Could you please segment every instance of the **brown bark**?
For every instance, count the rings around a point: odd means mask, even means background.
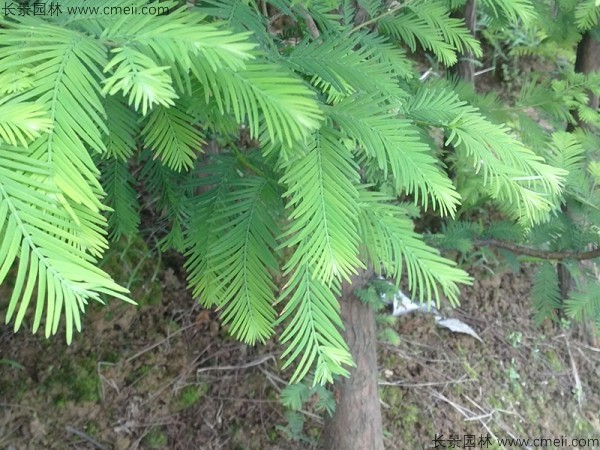
[[[468,51],[467,53],[458,55],[458,62],[453,66],[448,69],[449,73],[453,74],[461,80],[467,83],[473,84],[475,75],[474,68],[474,55]],[[452,12],[451,17],[464,20],[467,28],[473,36],[475,36],[476,24],[476,0],[467,0],[463,9]],[[450,162],[451,156],[455,154],[455,150],[453,144],[447,144],[447,139],[448,135],[446,135],[443,143],[442,162],[446,169],[449,178],[454,179],[456,175]]]
[[[551,260],[557,260],[572,259],[581,261],[589,259],[594,259],[600,257],[600,248],[595,248],[591,250],[578,252],[574,251],[558,251],[542,250],[517,244],[511,242],[492,239],[477,239],[473,242],[480,246],[488,246],[506,249],[520,255],[526,255]]]
[[[581,40],[578,44],[576,54],[575,71],[579,73],[588,74],[600,70],[600,41],[595,39],[591,30],[587,30],[583,35]],[[557,273],[559,282],[559,286],[562,300],[568,299],[573,282],[567,267],[562,263],[557,264]],[[585,128],[588,126],[578,118],[577,110],[572,113],[576,120],[576,124],[569,123],[567,126],[567,131],[572,132],[576,127]],[[599,97],[590,92],[588,106],[595,109],[599,107]],[[565,204],[562,209],[565,214],[569,213]]]
[[[327,421],[325,428],[324,448],[328,450],[383,450],[383,432],[378,390],[378,371],[377,364],[375,314],[372,308],[366,305],[352,292],[362,287],[370,277],[365,273],[351,285],[344,285],[342,292],[341,313],[345,328],[344,333],[356,366],[350,370],[350,377],[338,380],[334,385],[336,400],[336,409],[332,418]]]
[[[583,34],[582,38],[578,44],[576,52],[576,59],[574,69],[576,73],[589,74],[596,71],[600,71],[600,58],[597,56],[600,55],[600,41],[594,38],[593,33],[589,30]],[[578,118],[577,110],[573,112],[577,124],[568,123],[567,131],[572,131],[577,127],[584,128],[588,126]],[[588,106],[596,110],[599,106],[599,98],[591,92],[589,92],[589,99]]]
[[[458,77],[466,82],[472,83],[474,80],[474,56],[471,52],[459,55],[457,64],[452,67],[452,70]],[[476,17],[477,13],[476,0],[468,0],[464,7],[463,11],[453,13],[452,17],[463,19],[467,28],[473,36],[475,36],[476,24]]]
[[[591,31],[586,31],[578,45],[575,66],[575,71],[580,73],[587,74],[600,70],[600,41],[594,38]],[[592,108],[598,108],[599,104],[598,96],[590,93],[590,97],[589,106]]]

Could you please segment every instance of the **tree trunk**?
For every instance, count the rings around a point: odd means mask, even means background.
[[[594,36],[594,31],[588,30],[583,34],[582,38],[577,47],[575,66],[574,65],[575,72],[582,73],[586,75],[596,71],[600,71],[600,42]],[[561,261],[557,265],[557,272],[561,297],[563,301],[567,299],[573,283],[569,270]],[[577,127],[586,129],[587,125],[579,119],[577,111],[573,111],[573,115],[576,120],[576,124],[568,123],[566,130],[570,132],[574,131]],[[588,105],[595,110],[599,107],[599,97],[589,92],[589,100]],[[562,208],[563,212],[568,215],[568,209],[566,203]],[[595,30],[597,34],[599,30]]]
[[[475,76],[474,67],[474,55],[470,52],[458,55],[458,62],[447,70],[460,80],[473,85]],[[468,0],[462,10],[452,11],[451,17],[464,20],[467,28],[473,36],[475,36],[477,11],[476,0]],[[453,165],[450,161],[455,152],[454,146],[446,143],[450,134],[445,134],[443,144],[443,150],[441,158],[449,178],[455,180],[456,174]]]
[[[600,55],[600,41],[595,38],[593,30],[588,30],[583,35],[577,47],[575,64],[574,68],[575,72],[581,73],[587,75],[600,70],[600,58],[597,57]],[[571,132],[577,127],[582,128],[586,128],[587,124],[581,121],[578,116],[577,111],[574,111],[573,114],[576,120],[576,124],[569,123],[567,126],[567,131]],[[596,110],[599,106],[599,101],[598,96],[593,94],[592,92],[588,92],[589,98],[588,106]],[[600,31],[595,32],[600,34]]]
[[[383,450],[383,432],[378,390],[378,369],[377,364],[375,314],[372,308],[366,305],[353,293],[354,289],[362,288],[370,277],[365,273],[350,286],[345,284],[342,290],[341,313],[345,328],[344,334],[356,366],[350,370],[350,378],[342,378],[333,385],[336,398],[336,409],[332,418],[327,421],[325,428],[324,448],[328,450]]]
[[[473,83],[474,79],[474,56],[471,52],[459,55],[457,64],[452,67],[452,72],[456,74],[461,79],[466,82]],[[476,21],[477,13],[476,0],[468,0],[465,5],[463,11],[456,12],[452,14],[452,17],[463,19],[467,28],[474,37],[476,33]]]
[[[586,75],[600,70],[600,60],[598,57],[600,54],[600,40],[593,34],[600,34],[600,29],[586,31],[578,45],[575,66],[575,71]],[[599,104],[598,96],[590,92],[589,106],[592,108],[598,108]]]

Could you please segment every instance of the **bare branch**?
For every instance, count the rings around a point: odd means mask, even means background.
[[[299,11],[304,18],[307,27],[313,39],[317,40],[320,36],[320,32],[314,20],[308,11],[303,6],[299,6]]]
[[[508,242],[491,239],[477,239],[473,242],[479,246],[489,246],[509,250],[517,254],[541,258],[551,260],[556,260],[573,259],[578,261],[592,259],[600,257],[600,248],[596,248],[589,251],[580,252],[568,251],[556,251],[542,250]]]

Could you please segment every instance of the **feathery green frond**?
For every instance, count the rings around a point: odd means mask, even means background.
[[[449,89],[433,89],[430,88],[426,89],[420,89],[412,96],[404,107],[406,115],[414,120],[428,124],[446,127],[460,114],[462,108],[468,104],[464,101],[461,101],[456,93]]]
[[[141,105],[141,113],[145,116],[155,105],[172,106],[177,95],[174,90],[172,80],[167,71],[168,67],[164,66],[160,67],[150,58],[144,54],[129,47],[122,47],[111,50],[114,55],[103,71],[113,73],[104,80],[103,94],[113,95],[121,90],[124,96],[128,96],[129,105],[134,105],[135,109],[139,111]]]
[[[390,203],[391,198],[379,193],[362,190],[359,205],[359,227],[361,240],[375,269],[380,274],[384,272],[399,282],[405,266],[409,289],[421,301],[440,301],[439,285],[451,304],[458,304],[458,283],[470,283],[471,279],[466,272],[455,267],[455,263],[442,257],[436,249],[428,246],[418,234],[413,231],[413,223],[400,208]]]
[[[452,93],[430,88],[419,90],[416,95],[409,100],[406,111],[409,116],[444,128],[448,134],[447,143],[451,143],[458,152],[462,152],[472,160],[476,173],[483,172],[483,182],[491,196],[509,209],[524,223],[537,223],[544,219],[549,211],[555,207],[549,196],[560,194],[563,185],[565,172],[544,163],[543,159],[525,147],[511,135],[510,131],[506,126],[494,124],[486,120],[477,109],[459,101]]]
[[[416,51],[418,42],[425,50],[431,50],[445,65],[450,66],[457,62],[457,56],[454,48],[443,40],[441,33],[425,20],[412,12],[405,12],[393,18],[384,18],[379,21],[379,25],[382,32],[406,43],[413,52]]]
[[[348,15],[346,11],[345,17],[338,13],[339,4],[338,2],[334,3],[327,0],[319,1],[321,0],[306,2],[300,5],[296,0],[292,0],[293,10],[293,16],[301,20],[303,17],[303,10],[305,9],[312,17],[319,30],[324,34],[333,33],[338,33],[346,30],[341,24],[342,22]],[[276,0],[277,3],[283,3],[287,0]],[[270,2],[274,4],[276,2]]]
[[[66,196],[94,211],[100,210],[102,206],[98,198],[101,193],[98,177],[99,173],[88,152],[88,148],[102,153],[105,149],[101,133],[106,131],[105,114],[100,95],[100,87],[97,81],[100,77],[100,69],[106,62],[104,51],[97,41],[82,34],[46,23],[36,18],[23,17],[0,30],[0,71],[28,68],[32,70],[31,80],[35,87],[18,96],[19,101],[34,100],[46,110],[53,127],[51,132],[37,138],[30,148],[39,160],[45,159],[54,166],[53,180]]]
[[[281,181],[288,189],[284,196],[288,198],[288,202],[290,225],[283,235],[284,247],[296,249],[284,267],[286,275],[300,265],[307,265],[318,279],[328,285],[335,279],[348,279],[362,265],[358,257],[358,236],[356,228],[357,204],[358,193],[355,186],[359,182],[358,169],[352,158],[351,151],[343,145],[338,134],[331,128],[325,127],[316,133],[308,144],[304,154],[288,162],[284,169],[285,173]]]
[[[421,301],[458,300],[458,283],[470,283],[470,278],[414,232],[413,221],[425,206],[453,216],[459,205],[468,206],[461,176],[472,177],[471,193],[485,186],[489,195],[526,226],[542,221],[553,208],[557,213],[532,230],[529,240],[549,248],[584,248],[600,239],[597,228],[566,233],[581,219],[592,223],[600,208],[587,213],[583,207],[600,204],[594,184],[600,176],[591,156],[598,146],[584,136],[559,134],[533,147],[559,168],[553,168],[513,137],[506,123],[526,123],[515,114],[495,115],[496,123],[472,105],[475,92],[464,103],[447,83],[423,83],[413,79],[416,72],[400,45],[429,50],[448,66],[456,61],[458,52],[481,55],[479,45],[461,21],[452,17],[446,0],[412,0],[404,4],[386,4],[377,0],[350,1],[314,0],[304,3],[282,1],[209,0],[192,7],[177,1],[107,0],[109,7],[150,5],[169,8],[167,14],[82,15],[51,17],[2,17],[0,30],[0,281],[16,272],[6,319],[22,327],[29,309],[35,310],[31,329],[38,330],[45,314],[46,335],[56,333],[64,316],[69,342],[87,302],[109,295],[128,301],[124,291],[96,266],[111,240],[136,233],[140,223],[137,184],[138,172],[146,207],[160,220],[152,228],[162,250],[172,247],[186,254],[189,286],[205,306],[218,306],[233,335],[247,343],[265,342],[282,323],[285,366],[294,365],[293,382],[315,369],[314,383],[331,382],[336,375],[347,375],[353,360],[341,334],[340,285],[368,264],[399,281],[406,271],[409,287]],[[587,106],[589,92],[600,94],[600,77],[572,74],[564,79],[530,84],[525,100],[539,99],[550,90],[553,104],[538,107],[557,121],[600,123],[600,116]],[[529,0],[481,0],[499,21],[529,16]],[[429,240],[448,238],[458,250],[467,251],[483,226],[454,224]],[[437,146],[442,130],[454,148],[446,176]],[[510,226],[495,231],[492,224],[486,235],[517,237]],[[558,199],[568,204],[573,219],[558,212]],[[565,184],[562,169],[580,173]],[[85,6],[85,0],[64,0],[64,5]],[[497,100],[484,100],[492,117]],[[449,176],[456,175],[456,189]],[[207,154],[196,158],[205,146]]]
[[[186,73],[191,67],[191,60],[197,57],[206,61],[214,71],[221,69],[235,70],[243,68],[245,62],[254,58],[252,50],[256,45],[247,40],[249,33],[233,33],[226,29],[221,29],[214,25],[205,22],[205,16],[196,12],[189,11],[183,6],[165,16],[142,15],[120,15],[102,33],[101,40],[123,47],[139,45],[141,49],[148,49],[161,61],[176,64]]]
[[[378,61],[386,64],[393,69],[394,73],[398,76],[405,79],[411,79],[413,76],[413,62],[408,58],[404,49],[397,44],[393,43],[388,37],[369,32],[359,31],[355,33],[358,37],[360,46],[372,52],[372,58]]]
[[[565,190],[571,193],[576,193],[583,198],[593,189],[585,172],[586,160],[586,151],[579,141],[575,134],[564,132],[555,132],[552,136],[552,140],[550,146],[550,153],[548,157],[549,163],[558,168],[565,170],[567,173],[565,186]]]
[[[556,216],[551,216],[550,218],[542,223],[537,225],[530,230],[529,229],[528,240],[534,245],[547,245],[548,242],[557,242],[563,234],[567,231],[565,228],[565,224],[562,217]]]
[[[289,383],[294,383],[303,379],[312,367],[315,367],[314,384],[332,383],[335,375],[349,376],[345,366],[353,366],[352,358],[347,345],[339,331],[342,326],[339,305],[336,296],[340,294],[336,281],[333,288],[326,285],[318,279],[318,275],[312,272],[305,263],[300,263],[291,274],[280,296],[280,301],[287,300],[278,322],[287,324],[281,336],[281,342],[288,345],[282,356],[287,362],[283,365],[284,369],[293,363],[297,364]]]
[[[310,390],[308,385],[302,382],[290,384],[282,389],[280,396],[282,404],[287,408],[297,411],[301,409],[304,404],[308,399],[310,394]]]
[[[397,76],[394,66],[387,60],[378,56],[372,47],[364,46],[358,47],[363,35],[358,34],[347,36],[338,36],[320,41],[304,42],[295,46],[288,57],[282,61],[296,71],[313,76],[313,83],[318,86],[323,83],[329,84],[342,95],[348,95],[355,92],[382,93],[393,99],[404,98],[406,94],[399,86],[396,78]]]
[[[222,197],[222,202],[214,217],[217,237],[206,257],[213,263],[206,271],[208,276],[218,280],[214,291],[220,293],[218,298],[208,299],[208,303],[217,303],[223,311],[221,316],[224,323],[231,323],[230,333],[242,341],[252,345],[259,341],[264,342],[273,332],[275,289],[271,276],[272,271],[278,270],[274,252],[276,245],[275,237],[278,233],[278,227],[273,218],[273,207],[278,203],[277,194],[270,181],[261,177],[240,178],[230,185],[231,190]],[[211,296],[213,292],[201,291],[199,295]]]
[[[600,291],[598,288],[597,281],[592,279],[578,290],[578,292],[573,293],[565,302],[565,309],[569,317],[582,321],[587,320],[591,320],[599,324],[600,322]]]
[[[376,16],[378,11],[382,8],[382,2],[379,0],[358,0],[358,4],[365,10],[368,15],[368,17],[374,17]]]
[[[419,17],[424,20],[434,29],[438,30],[444,41],[459,53],[470,53],[477,57],[482,57],[482,51],[479,43],[466,27],[463,20],[451,17],[445,1],[437,1],[425,0],[420,3],[415,1],[407,7]]]
[[[600,184],[600,162],[598,162],[594,161],[590,163],[588,170],[591,175],[594,179],[597,184]]]
[[[569,122],[573,121],[572,113],[570,109],[570,105],[560,97],[556,90],[552,89],[551,80],[539,80],[538,76],[534,76],[528,82],[524,82],[517,99],[517,106],[522,109],[535,107],[535,108],[556,119],[562,121]],[[565,89],[560,89],[564,93]]]
[[[481,0],[482,8],[496,20],[508,21],[510,23],[514,23],[520,20],[527,24],[537,17],[536,7],[531,0]]]
[[[107,274],[97,268],[95,258],[78,242],[73,242],[76,236],[92,235],[97,239],[96,246],[106,246],[102,236],[95,231],[102,228],[102,216],[92,218],[92,226],[97,229],[83,229],[85,224],[76,224],[59,200],[60,193],[51,181],[50,172],[45,165],[15,147],[1,147],[0,152],[0,233],[3,238],[0,248],[0,283],[4,281],[16,258],[19,259],[16,278],[6,317],[7,324],[14,318],[15,332],[22,324],[37,286],[37,297],[32,331],[36,332],[40,325],[45,309],[46,315],[45,335],[56,334],[63,314],[65,318],[67,343],[72,341],[73,328],[81,330],[80,315],[89,299],[101,301],[100,294],[104,293],[130,302],[125,295],[127,291],[114,283]]]
[[[459,221],[452,221],[446,225],[444,225],[440,234],[432,236],[435,247],[450,250],[456,250],[462,253],[466,253],[473,249],[473,240],[480,230],[478,226],[472,223]]]
[[[357,95],[344,100],[327,110],[328,115],[340,126],[342,131],[358,143],[362,151],[370,158],[374,158],[386,179],[389,166],[397,189],[415,195],[415,203],[421,203],[426,209],[431,195],[434,210],[439,209],[441,213],[453,215],[459,202],[459,197],[450,180],[440,169],[429,147],[421,142],[417,131],[409,121],[399,118],[390,110],[392,106],[384,104],[380,96]]]
[[[313,91],[298,78],[291,73],[274,64],[268,63],[248,63],[245,68],[236,71],[224,70],[217,73],[201,59],[195,59],[192,66],[193,73],[203,86],[206,94],[206,101],[215,101],[222,112],[233,113],[239,123],[247,123],[252,137],[259,137],[261,128],[266,127],[270,141],[284,143],[291,146],[294,141],[303,139],[314,130],[319,128],[322,114]]]
[[[582,0],[577,6],[575,10],[575,17],[577,26],[582,30],[588,30],[598,24],[600,16],[600,3],[596,0]]]
[[[182,172],[182,175],[150,157],[150,153],[146,151],[142,156],[143,164],[140,176],[151,196],[151,200],[156,202],[156,209],[162,220],[161,226],[168,228],[168,233],[161,240],[159,244],[163,251],[169,248],[174,248],[180,251],[183,250],[183,242],[184,226],[189,215],[190,198],[193,188],[188,180],[193,177],[194,172]]]
[[[216,264],[215,260],[217,256],[212,250],[219,236],[216,230],[222,228],[227,223],[217,219],[224,216],[217,216],[222,207],[224,198],[230,187],[239,177],[236,168],[235,159],[230,155],[221,155],[217,158],[212,158],[202,167],[202,171],[198,175],[198,179],[202,184],[204,189],[211,187],[208,191],[194,198],[190,206],[191,214],[185,228],[186,269],[188,273],[188,283],[193,291],[193,295],[206,307],[214,306],[221,297],[221,287],[219,287],[219,274],[211,270]]]
[[[191,168],[199,151],[204,143],[202,135],[192,123],[192,117],[177,105],[169,108],[160,105],[149,114],[148,121],[141,132],[145,147],[150,148],[161,161],[175,171]]]
[[[31,77],[32,73],[31,68],[26,68],[15,69],[17,70],[11,69],[3,71],[0,68],[0,92],[0,96],[16,95],[30,89],[32,86],[32,82]]]
[[[248,33],[234,33],[205,22],[205,16],[182,7],[164,16],[146,16],[122,17],[111,22],[102,33],[101,40],[110,42],[112,47],[120,45],[112,51],[126,54],[114,57],[107,70],[113,65],[119,63],[119,71],[113,75],[114,80],[109,78],[109,86],[116,84],[112,89],[105,87],[106,92],[115,92],[120,86],[128,89],[132,85],[138,89],[130,95],[130,103],[134,100],[138,105],[138,97],[144,99],[142,111],[145,112],[154,103],[169,105],[176,96],[172,85],[174,81],[180,90],[189,92],[189,80],[188,73],[192,66],[192,60],[200,59],[214,71],[223,70],[236,70],[244,67],[245,62],[254,58],[252,50],[256,45],[248,41]]]
[[[135,189],[134,188],[136,182],[131,173],[127,162],[115,158],[111,158],[100,162],[99,167],[102,174],[101,181],[106,193],[105,203],[113,210],[108,215],[108,224],[109,236],[112,241],[116,241],[122,236],[132,236],[137,232],[140,222],[140,217],[139,213],[140,207]]]
[[[105,99],[105,108],[107,115],[107,132],[104,137],[104,141],[106,146],[106,156],[125,160],[132,156],[136,146],[135,137],[139,132],[138,122],[136,113],[127,106],[125,99],[122,99],[117,96],[107,96]]]
[[[534,318],[539,324],[546,319],[553,319],[556,310],[561,306],[560,290],[558,283],[557,273],[555,268],[550,262],[544,262],[539,267],[534,277],[532,291],[532,300],[535,313]]]
[[[515,115],[514,122],[514,127],[518,133],[524,145],[538,152],[543,152],[543,150],[550,142],[550,136],[546,130],[539,126],[539,123],[527,113],[519,110]]]
[[[311,386],[313,379],[310,373],[307,377],[300,382],[288,385],[281,390],[281,402],[287,408],[293,411],[300,411],[309,399],[316,399],[314,406],[317,412],[325,411],[331,416],[335,410],[336,402],[332,391],[325,386],[319,384]]]
[[[268,19],[257,11],[257,5],[250,2],[246,2],[242,0],[205,0],[198,7],[199,11],[204,14],[221,19],[227,24],[228,28],[240,32],[252,32],[253,38],[259,42],[263,50],[270,52],[275,51],[275,45],[269,33],[269,28]]]
[[[46,117],[47,113],[41,105],[31,102],[21,102],[15,101],[15,97],[8,96],[4,97],[0,97],[0,143],[3,143],[15,146],[20,145],[26,148],[29,141],[33,140],[43,133],[51,132],[52,126],[52,122]]]
[[[481,49],[478,43],[464,25],[462,20],[450,17],[450,12],[443,2],[431,1],[419,1],[408,4],[404,10],[394,17],[384,17],[379,22],[381,31],[405,42],[414,53],[418,42],[425,50],[430,50],[448,66],[453,65],[457,60],[456,52],[464,53],[469,52],[481,57]]]
[[[486,228],[482,234],[482,238],[491,238],[509,241],[518,242],[524,238],[526,231],[523,227],[516,223],[507,221],[495,221]]]

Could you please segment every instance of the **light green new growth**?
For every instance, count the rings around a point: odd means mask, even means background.
[[[345,375],[353,360],[340,332],[339,296],[341,283],[367,264],[399,281],[405,275],[411,289],[422,301],[458,300],[458,284],[471,282],[467,274],[424,242],[396,198],[408,194],[416,206],[453,217],[462,199],[441,164],[426,132],[442,129],[458,152],[468,160],[477,182],[513,216],[529,226],[546,218],[564,183],[563,171],[549,165],[504,128],[489,122],[476,108],[460,100],[451,87],[419,82],[401,44],[414,51],[418,43],[446,64],[454,64],[460,51],[480,55],[480,46],[458,19],[452,18],[446,2],[439,0],[410,1],[390,12],[380,1],[362,2],[375,28],[355,27],[353,2],[343,1],[333,9],[330,1],[318,0],[305,4],[280,0],[266,2],[299,23],[297,40],[278,35],[255,1],[215,0],[190,9],[172,1],[159,3],[172,9],[168,15],[4,17],[0,24],[0,80],[20,80],[0,87],[0,283],[13,271],[15,282],[7,313],[16,330],[25,323],[34,333],[43,321],[47,335],[55,334],[63,317],[69,343],[88,301],[106,295],[127,300],[127,292],[96,266],[111,239],[137,232],[140,206],[133,186],[141,180],[168,228],[160,248],[173,247],[186,254],[189,286],[205,306],[217,306],[232,335],[251,345],[269,339],[281,323],[285,366],[294,366],[293,382],[315,369],[314,383],[330,382],[335,375]],[[557,166],[566,169],[578,160],[575,147],[570,154],[552,156]],[[498,10],[509,16],[529,1],[497,2]],[[305,13],[312,16],[320,32],[318,39],[304,29]],[[218,143],[218,155],[197,157],[208,140]],[[395,195],[379,193],[376,186],[386,181]],[[111,0],[110,6],[132,6],[131,0]],[[76,0],[63,0],[62,8],[83,4]],[[133,176],[129,168],[133,161],[142,168]],[[250,146],[239,144],[240,127]],[[30,305],[34,312],[33,323],[26,322]]]

